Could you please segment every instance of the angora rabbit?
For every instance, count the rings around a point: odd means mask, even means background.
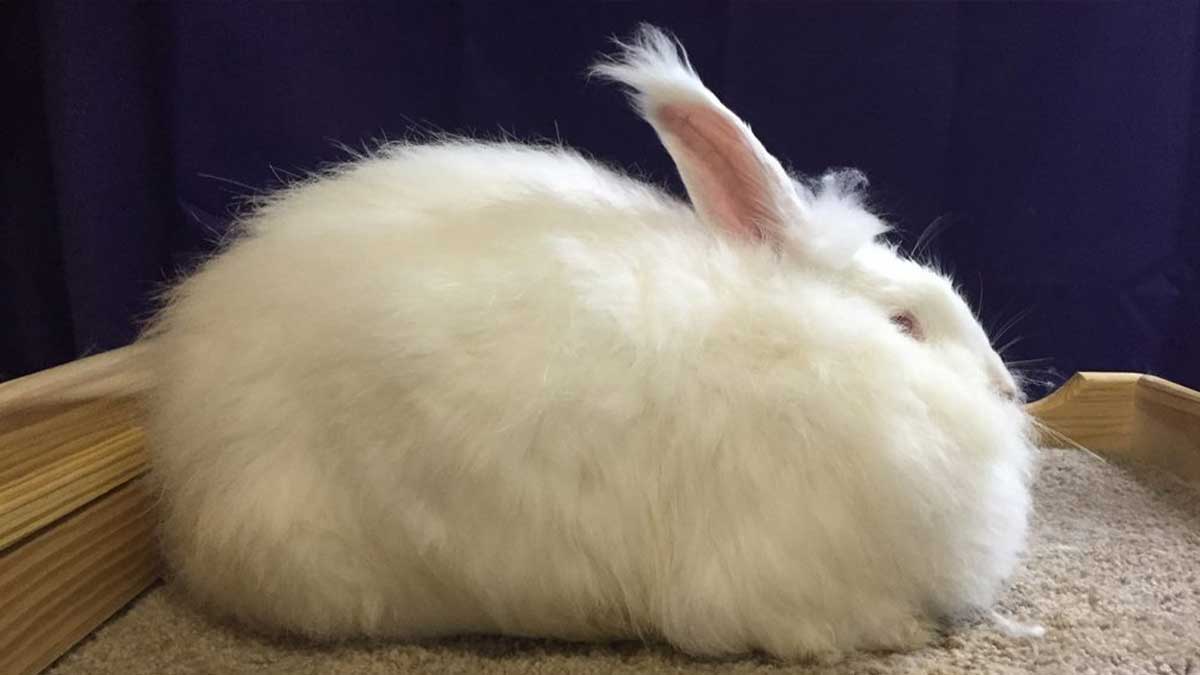
[[[327,640],[360,636],[408,639],[476,632],[589,640],[632,637],[661,639],[693,655],[728,655],[756,649],[784,658],[825,657],[859,649],[904,649],[923,644],[942,618],[989,607],[1018,560],[1025,539],[1033,447],[1016,384],[951,282],[879,240],[886,227],[861,205],[862,175],[842,170],[811,181],[794,178],[702,83],[673,39],[647,26],[593,72],[624,85],[676,163],[691,205],[565,149],[465,141],[393,146],[265,199],[226,247],[175,288],[143,340],[158,383],[148,409],[153,478],[162,498],[161,542],[176,578],[201,604],[255,627]]]

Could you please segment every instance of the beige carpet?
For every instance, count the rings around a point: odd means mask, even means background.
[[[1019,620],[1044,624],[1048,634],[1040,640],[1007,638],[986,624],[962,626],[930,647],[911,654],[860,655],[830,667],[778,664],[762,657],[723,662],[695,661],[657,645],[580,645],[497,638],[466,638],[421,645],[358,645],[326,647],[270,642],[210,623],[193,613],[171,587],[156,587],[51,668],[53,675],[118,675],[200,673],[357,674],[439,672],[478,673],[679,673],[683,672],[904,673],[1153,673],[1163,675],[1200,675],[1200,493],[1145,467],[1110,465],[1079,451],[1045,450],[1036,491],[1037,514],[1027,564],[1004,599],[1002,611]]]

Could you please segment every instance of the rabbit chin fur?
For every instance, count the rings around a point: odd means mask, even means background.
[[[760,649],[785,659],[920,645],[938,618],[990,604],[1018,560],[1026,530],[1031,449],[1022,408],[994,394],[995,355],[978,344],[981,334],[945,281],[879,243],[867,242],[838,266],[819,265],[711,228],[686,204],[562,149],[469,143],[393,147],[278,195],[257,210],[238,239],[177,287],[144,341],[158,383],[148,410],[153,478],[162,495],[161,541],[175,575],[200,602],[254,626],[328,640],[359,636],[412,638],[477,632],[586,639],[658,637],[696,655],[721,655]],[[888,320],[899,298],[943,328],[922,342],[901,333]]]

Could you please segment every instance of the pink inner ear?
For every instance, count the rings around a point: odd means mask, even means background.
[[[679,143],[681,155],[676,160],[694,206],[705,217],[713,219],[726,230],[758,239],[775,238],[771,226],[779,220],[767,175],[770,170],[758,157],[752,142],[747,137],[747,132],[720,110],[709,105],[688,103],[668,103],[658,107],[654,113],[657,123]]]

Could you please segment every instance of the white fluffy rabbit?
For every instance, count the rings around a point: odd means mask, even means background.
[[[144,341],[158,383],[148,409],[153,477],[162,497],[161,541],[175,576],[200,603],[258,628],[327,639],[493,633],[586,640],[632,637],[660,638],[696,656],[759,650],[792,659],[921,645],[943,617],[991,605],[1021,553],[1026,532],[1033,447],[1015,383],[952,283],[878,239],[886,227],[860,204],[861,175],[844,171],[811,181],[794,180],[701,82],[672,38],[646,26],[594,72],[625,85],[678,166],[692,205],[562,148],[465,142],[394,146],[271,196],[245,221],[236,239],[173,290]]]

